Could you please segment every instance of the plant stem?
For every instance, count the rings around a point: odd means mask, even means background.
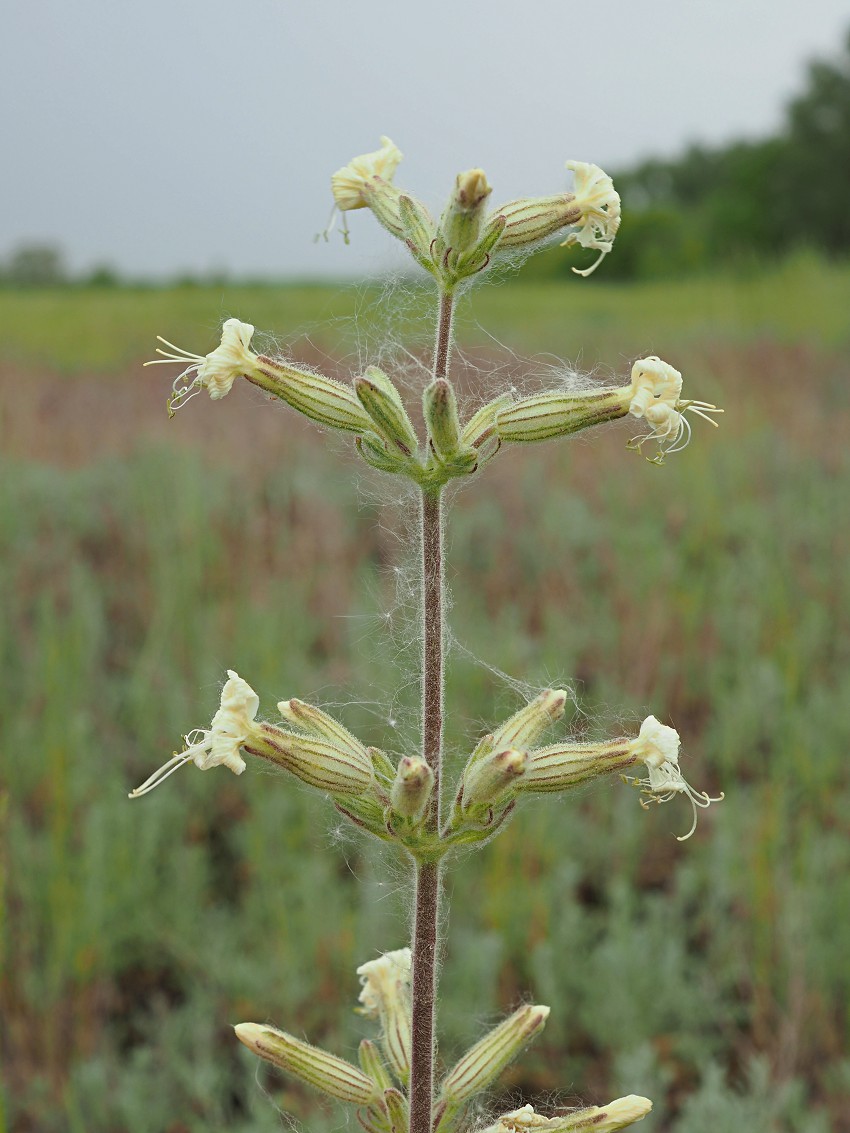
[[[431,1133],[432,1124],[435,1030],[436,971],[438,949],[438,928],[440,873],[439,863],[421,862],[416,865],[416,898],[413,947],[413,961],[411,1065],[409,1099],[410,1103],[410,1133]]]
[[[453,296],[449,294],[442,294],[440,300],[438,327],[433,366],[433,378],[443,378],[447,377],[449,350],[450,351],[453,308]]]
[[[412,1022],[410,1090],[410,1133],[432,1133],[435,1027],[436,977],[439,949],[440,866],[438,862],[417,862],[412,964]],[[434,789],[427,824],[431,831],[438,832],[440,823],[440,789],[443,729],[444,666],[444,570],[441,491],[423,490],[421,505],[422,623],[422,753],[434,773]],[[444,294],[441,298],[433,370],[434,379],[447,376],[453,304],[452,296]]]
[[[441,491],[423,490],[421,508],[422,600],[422,754],[434,773],[434,786],[428,824],[429,828],[436,831],[439,827],[440,809],[440,788],[443,726],[444,568],[443,564]]]

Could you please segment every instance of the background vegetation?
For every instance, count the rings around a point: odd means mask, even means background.
[[[667,278],[732,268],[752,275],[765,264],[806,248],[834,258],[850,255],[850,214],[843,203],[850,199],[850,31],[835,58],[814,61],[809,67],[802,92],[787,105],[781,127],[774,136],[711,147],[693,143],[683,154],[667,159],[649,159],[634,168],[612,172],[627,215],[606,275],[610,278]],[[556,277],[570,270],[562,255],[549,254],[533,260],[525,277]]]
[[[0,730],[4,770],[2,979],[4,1086],[0,1129],[23,1133],[261,1133],[294,1118],[318,1133],[347,1119],[256,1064],[234,1041],[229,1023],[266,1019],[350,1056],[367,1025],[343,1007],[357,996],[354,965],[406,939],[398,864],[336,831],[331,809],[282,777],[251,767],[242,778],[186,771],[149,798],[130,804],[125,794],[172,751],[182,732],[208,721],[227,665],[247,676],[267,704],[291,694],[333,705],[366,740],[400,753],[416,741],[414,670],[400,529],[410,514],[349,451],[244,387],[219,406],[200,398],[168,423],[162,372],[138,369],[157,332],[200,351],[213,345],[218,317],[232,314],[278,332],[296,357],[345,374],[414,327],[425,297],[403,292],[394,323],[379,291],[223,289],[153,292],[44,290],[0,296],[0,539],[3,606]],[[850,854],[848,556],[850,270],[806,256],[768,275],[640,285],[507,285],[473,294],[461,320],[465,391],[546,377],[554,353],[624,374],[635,355],[656,351],[684,370],[689,392],[727,407],[720,431],[699,427],[693,445],[660,470],[625,450],[625,425],[576,442],[503,452],[474,490],[460,491],[449,537],[455,646],[448,685],[451,757],[458,763],[479,730],[516,707],[520,694],[487,665],[534,684],[570,679],[580,701],[571,730],[610,735],[652,710],[682,731],[688,778],[728,800],[705,815],[691,843],[675,842],[690,820],[686,804],[644,812],[619,781],[522,810],[499,841],[449,875],[454,898],[441,1013],[446,1060],[478,1035],[486,1020],[527,997],[553,1005],[549,1028],[493,1107],[547,1094],[555,1106],[640,1091],[657,1099],[646,1133],[846,1133],[849,1129]],[[412,378],[428,344],[417,330],[407,362]]]

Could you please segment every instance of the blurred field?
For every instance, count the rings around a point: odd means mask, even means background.
[[[401,863],[340,831],[331,808],[277,775],[183,772],[151,797],[130,804],[125,794],[170,754],[183,732],[208,722],[227,666],[247,677],[268,707],[292,694],[333,706],[366,741],[400,753],[415,743],[416,658],[410,646],[410,572],[399,536],[412,513],[352,453],[245,387],[217,406],[200,397],[170,422],[165,418],[166,369],[140,370],[158,332],[189,349],[211,349],[219,319],[234,314],[278,335],[295,357],[343,375],[367,361],[401,359],[392,344],[410,332],[409,381],[428,352],[421,293],[384,291],[308,289],[0,294],[0,572],[4,605],[0,723],[4,768],[2,984],[4,1091],[0,1129],[23,1133],[264,1133],[285,1124],[278,1107],[318,1133],[351,1121],[237,1050],[229,1024],[264,1019],[351,1056],[367,1024],[353,1014],[357,963],[406,941]],[[697,787],[728,792],[685,845],[674,840],[691,821],[684,801],[646,812],[619,781],[523,809],[502,838],[449,873],[453,900],[441,1015],[446,1059],[479,1034],[484,1022],[525,996],[554,1008],[544,1039],[509,1072],[510,1105],[544,1094],[557,1105],[639,1092],[657,1099],[646,1133],[850,1132],[850,774],[850,650],[847,501],[850,487],[850,270],[802,261],[768,277],[638,287],[504,285],[472,295],[459,325],[466,390],[544,377],[554,354],[625,376],[633,357],[657,351],[685,372],[686,392],[727,408],[720,431],[695,423],[695,442],[659,470],[625,449],[627,425],[567,443],[503,452],[476,485],[458,493],[450,530],[451,625],[457,640],[449,671],[450,755],[456,765],[480,730],[518,705],[518,693],[488,665],[535,685],[571,680],[580,699],[571,730],[612,735],[652,710],[684,734],[684,773]]]

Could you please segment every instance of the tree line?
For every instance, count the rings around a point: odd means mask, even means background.
[[[623,202],[623,221],[613,254],[604,261],[604,278],[651,278],[691,274],[719,268],[756,268],[803,250],[813,250],[830,258],[850,255],[850,32],[837,59],[810,62],[803,91],[785,109],[782,126],[776,136],[754,141],[741,141],[717,147],[691,145],[681,156],[667,160],[651,159],[612,175]],[[539,265],[538,277],[567,275],[573,263],[550,251]]]
[[[781,128],[774,137],[711,147],[693,144],[681,156],[668,160],[649,159],[630,169],[612,172],[623,202],[623,223],[616,241],[616,253],[607,258],[599,279],[665,278],[722,269],[755,269],[805,249],[833,258],[850,255],[850,31],[837,58],[810,62],[803,91],[786,106]],[[129,283],[109,266],[98,266],[85,275],[71,278],[58,247],[37,244],[20,247],[0,265],[0,286],[47,287],[71,284],[110,287]],[[537,280],[568,276],[577,258],[554,248],[533,259],[519,278]],[[198,286],[208,282],[207,277],[185,276],[177,282]],[[216,284],[227,280],[226,272],[214,273]]]

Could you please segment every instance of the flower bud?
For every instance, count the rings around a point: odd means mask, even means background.
[[[455,1110],[475,1095],[488,1088],[502,1072],[543,1029],[549,1014],[549,1007],[527,1005],[516,1011],[471,1048],[457,1063],[443,1081],[441,1095],[449,1110]]]
[[[628,740],[620,740],[612,742],[595,744],[565,742],[530,750],[528,767],[518,788],[524,792],[539,793],[549,793],[567,790],[587,781],[630,767],[638,760]]]
[[[469,763],[463,774],[461,804],[463,810],[492,805],[517,789],[528,765],[528,753],[516,749],[510,748],[505,750],[498,750]]]
[[[425,389],[423,397],[423,410],[428,429],[429,441],[433,453],[441,463],[453,465],[459,463],[468,464],[471,471],[477,459],[476,452],[467,446],[462,446],[460,439],[460,427],[455,394],[451,383],[444,378],[438,378]]]
[[[499,250],[502,237],[506,227],[506,220],[504,216],[496,215],[488,218],[482,229],[481,236],[477,243],[459,256],[452,258],[451,265],[445,262],[445,254],[441,265],[446,282],[451,283],[473,276],[488,266],[493,252]]]
[[[391,1087],[384,1091],[384,1100],[390,1120],[392,1133],[407,1133],[409,1126],[409,1107],[407,1099],[399,1090]]]
[[[264,355],[258,358],[254,371],[246,377],[254,384],[283,401],[299,412],[320,424],[345,431],[363,433],[373,429],[371,420],[359,402],[353,390],[334,379],[294,368],[283,362]]]
[[[434,780],[433,770],[424,759],[418,756],[404,757],[400,760],[390,793],[391,804],[394,811],[403,817],[410,819],[416,819],[422,815],[431,797]]]
[[[334,800],[335,809],[359,828],[385,841],[393,841],[393,832],[388,828],[385,817],[385,806],[379,798],[371,793],[356,795],[335,795]]]
[[[553,723],[563,716],[567,695],[565,690],[546,689],[496,729],[493,735],[493,746],[500,747],[527,748]]]
[[[479,449],[481,445],[496,434],[496,415],[514,402],[511,394],[503,394],[481,407],[469,420],[462,430],[460,440],[461,445]]]
[[[377,1046],[371,1040],[363,1039],[359,1045],[358,1056],[361,1068],[366,1076],[374,1081],[383,1092],[392,1087],[392,1081]]]
[[[408,947],[385,954],[358,967],[357,973],[361,978],[362,988],[359,998],[362,1015],[380,1020],[382,1045],[390,1066],[403,1084],[407,1082],[410,1070],[411,1010],[411,953]]]
[[[343,748],[329,742],[310,736],[297,735],[264,723],[255,730],[245,748],[250,753],[284,768],[309,785],[334,795],[360,795],[374,782],[371,761],[365,753],[351,747]]]
[[[652,1109],[652,1102],[648,1099],[634,1094],[613,1101],[604,1107],[591,1107],[576,1111],[566,1116],[566,1124],[560,1127],[565,1133],[580,1133],[585,1130],[589,1133],[614,1133],[642,1120]]]
[[[398,200],[399,217],[402,231],[401,236],[416,260],[429,272],[434,272],[434,264],[431,252],[436,236],[436,227],[433,219],[425,206],[411,194],[403,193]]]
[[[409,456],[417,451],[419,442],[412,424],[397,389],[386,375],[376,367],[369,367],[363,377],[355,379],[354,385],[357,397],[371,419],[374,429],[390,443],[401,449],[404,454]]]
[[[526,1133],[531,1130],[539,1130],[548,1133],[575,1133],[586,1129],[590,1133],[612,1133],[640,1120],[652,1110],[652,1103],[647,1099],[633,1094],[612,1102],[608,1106],[583,1108],[549,1118],[535,1112],[531,1104],[501,1116],[497,1122],[481,1133]]]
[[[392,783],[396,774],[396,767],[386,753],[375,747],[369,747],[367,750],[373,765],[376,775],[381,777],[389,783]]]
[[[496,208],[488,219],[488,225],[500,217],[504,218],[504,228],[498,243],[498,251],[530,247],[540,243],[549,237],[580,220],[581,210],[573,194],[566,194],[536,198],[522,198],[508,202]]]
[[[455,259],[477,244],[481,228],[485,203],[492,190],[482,169],[474,169],[458,175],[452,195],[441,217],[438,241],[444,250],[443,255],[452,255]]]
[[[501,440],[516,443],[540,441],[574,433],[588,427],[624,417],[629,409],[629,387],[615,389],[590,390],[574,394],[553,391],[523,399],[499,411],[496,416],[496,432]]]
[[[243,1023],[235,1026],[234,1030],[240,1041],[256,1054],[319,1090],[335,1098],[361,1106],[373,1103],[380,1099],[381,1093],[376,1082],[346,1061],[275,1028],[254,1023]]]
[[[370,466],[382,471],[394,474],[408,472],[411,466],[411,461],[394,445],[390,445],[386,440],[373,433],[369,432],[355,438],[356,448],[360,455]]]
[[[327,713],[317,707],[296,699],[278,702],[277,708],[284,720],[306,732],[329,741],[336,746],[351,752],[357,759],[368,759],[367,749],[341,724]]]

